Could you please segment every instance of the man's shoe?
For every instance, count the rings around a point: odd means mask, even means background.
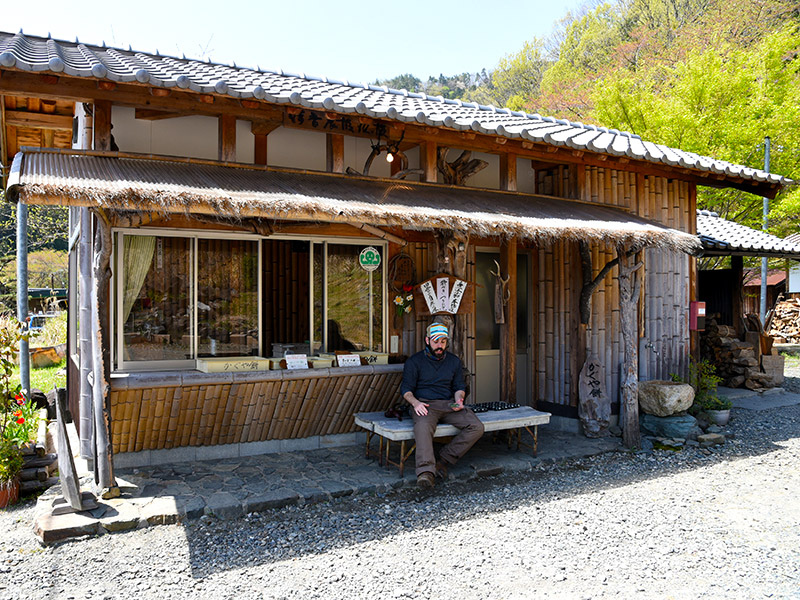
[[[435,468],[436,472],[436,476],[444,480],[448,479],[448,468],[447,463],[439,459],[436,463]]]
[[[433,474],[427,471],[420,474],[417,478],[417,484],[419,488],[429,489],[433,488],[435,483]]]

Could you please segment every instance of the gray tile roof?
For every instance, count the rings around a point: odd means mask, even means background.
[[[786,185],[793,182],[782,176],[645,141],[630,133],[527,113],[377,86],[283,72],[276,72],[133,51],[26,35],[0,32],[0,67],[19,69],[23,71],[61,73],[75,77],[145,84],[156,87],[176,88],[243,99],[249,98],[344,113],[356,113],[378,118],[409,122],[543,143],[591,152],[617,156],[773,184]]]
[[[758,230],[721,218],[717,213],[704,210],[697,210],[697,233],[703,246],[703,255],[721,255],[766,256],[781,257],[800,260],[800,245],[765,232]]]

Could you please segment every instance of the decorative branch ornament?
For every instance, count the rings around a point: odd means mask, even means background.
[[[376,143],[371,145],[372,150],[365,162],[363,172],[359,172],[349,166],[346,170],[347,175],[365,176],[370,177],[369,172],[374,159],[379,156],[382,152],[386,152],[386,158],[387,162],[392,163],[399,160],[400,170],[390,177],[396,179],[404,179],[409,175],[415,174],[420,175],[423,173],[422,169],[408,169],[408,157],[398,148],[404,139],[404,131],[399,140],[395,142],[387,141],[382,144],[380,135]]]

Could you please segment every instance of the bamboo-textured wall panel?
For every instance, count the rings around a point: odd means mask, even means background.
[[[575,269],[580,269],[573,243],[561,240],[549,247],[540,248],[538,254],[538,281],[534,282],[538,308],[535,351],[535,362],[538,399],[559,404],[569,404],[575,382],[572,375],[575,347],[575,338],[573,326],[577,305],[575,301],[575,281],[580,281],[580,273],[575,280]]]
[[[151,386],[131,385],[126,389],[112,386],[111,399],[112,443],[114,453],[173,448],[184,446],[203,446],[338,434],[356,431],[352,416],[355,412],[384,410],[398,400],[402,365],[335,370],[310,371],[302,376],[291,376],[284,373],[269,373],[260,379],[255,373],[237,377],[195,377],[195,382],[188,378],[178,385],[168,385],[169,380],[181,382],[181,374],[168,379],[160,374]]]
[[[534,291],[537,309],[535,333],[536,337],[534,361],[538,399],[564,405],[575,404],[577,336],[570,324],[574,322],[578,308],[576,296],[581,284],[580,260],[574,243],[560,241],[551,246],[539,248]],[[668,379],[671,373],[686,373],[689,353],[688,308],[689,280],[689,256],[677,252],[652,249],[644,253],[645,264],[640,319],[642,335],[639,347],[639,374],[641,379]],[[585,167],[583,200],[624,207],[654,221],[685,231],[690,231],[689,197],[691,189],[687,183],[594,167]],[[618,402],[621,364],[623,360],[619,313],[617,270],[613,269],[599,285],[591,298],[591,317],[586,333],[586,352],[597,356],[603,366],[607,393],[613,402]],[[604,265],[616,256],[614,247],[593,245],[592,250],[593,275],[597,275]]]

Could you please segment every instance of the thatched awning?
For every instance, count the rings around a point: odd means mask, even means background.
[[[526,194],[330,174],[220,165],[209,162],[77,152],[27,149],[16,156],[7,188],[10,199],[32,204],[52,204],[94,206],[123,210],[192,213],[243,218],[252,217],[320,222],[366,223],[377,226],[395,226],[407,229],[455,229],[477,236],[513,237],[547,243],[562,238],[693,251],[700,247],[695,236],[651,222],[621,209],[589,203]]]

